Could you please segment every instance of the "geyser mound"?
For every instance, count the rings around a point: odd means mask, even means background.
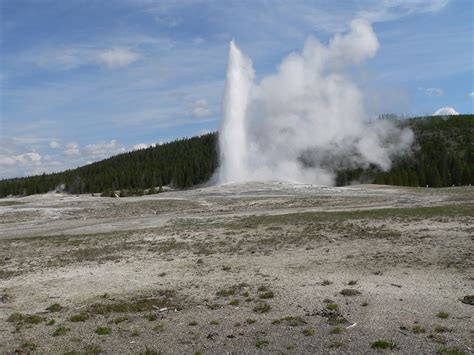
[[[313,37],[308,39],[301,53],[293,53],[284,59],[275,74],[265,77],[257,84],[254,80],[254,73],[251,62],[232,41],[230,45],[223,113],[219,135],[219,147],[221,163],[218,174],[219,183],[253,181],[285,181],[326,185],[334,184],[335,171],[342,168],[368,167],[371,163],[384,171],[390,168],[393,156],[408,151],[413,140],[413,133],[407,129],[401,130],[389,121],[367,121],[363,94],[356,84],[346,74],[348,69],[375,55],[379,44],[370,24],[361,20],[352,21],[350,32],[344,35],[336,35],[326,46]]]

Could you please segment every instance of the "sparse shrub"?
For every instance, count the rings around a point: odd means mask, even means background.
[[[103,327],[97,327],[95,331],[96,334],[101,335],[106,335],[111,334],[112,330],[110,327],[105,326]]]
[[[56,304],[53,304],[46,308],[46,310],[50,311],[51,312],[59,312],[64,309],[63,308],[59,303],[54,303]]]
[[[334,303],[330,303],[326,305],[326,308],[329,310],[334,311],[338,309],[338,305]]]
[[[265,340],[257,340],[256,343],[256,347],[258,348],[262,348],[268,345],[269,343],[269,341]]]
[[[51,326],[55,324],[56,320],[55,322],[55,319],[53,319],[49,320],[46,324],[47,326]]]
[[[397,346],[394,342],[390,341],[381,340],[377,340],[371,344],[371,348],[376,349],[395,349]]]
[[[259,313],[266,313],[270,311],[271,310],[271,306],[267,303],[262,301],[263,302],[259,302],[254,308],[254,312]]]
[[[436,316],[439,318],[443,319],[447,319],[449,316],[450,315],[446,312],[442,311],[440,312],[438,312]]]
[[[270,299],[274,297],[274,295],[273,291],[266,291],[264,292],[259,294],[259,298],[262,299]]]
[[[60,336],[64,335],[70,331],[70,328],[67,328],[63,326],[60,326],[56,328],[53,334],[53,336]]]
[[[230,303],[229,301],[229,305],[236,306],[238,306],[240,303],[241,302],[237,299],[232,300]]]
[[[342,290],[341,290],[340,294],[344,296],[353,296],[361,294],[361,292],[357,290],[353,289],[344,289]]]
[[[331,328],[330,333],[331,334],[340,334],[345,330],[341,327],[336,326],[336,327]]]
[[[426,331],[426,329],[419,325],[416,325],[412,327],[412,331],[414,334],[418,334],[425,333]]]
[[[72,322],[83,322],[89,319],[89,315],[87,313],[83,312],[80,313],[72,316],[68,319]]]

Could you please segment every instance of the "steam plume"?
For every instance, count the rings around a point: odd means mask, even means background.
[[[342,168],[367,167],[370,163],[386,170],[390,168],[392,157],[409,149],[414,136],[410,130],[400,130],[388,121],[367,122],[362,93],[346,74],[347,69],[375,55],[380,44],[369,23],[356,19],[351,25],[351,31],[344,35],[336,35],[326,46],[313,37],[308,39],[301,53],[292,53],[282,61],[276,73],[262,79],[259,83],[255,83],[251,62],[232,41],[230,45],[223,113],[219,135],[219,145],[221,164],[218,176],[220,183],[274,180],[333,185],[336,170]]]

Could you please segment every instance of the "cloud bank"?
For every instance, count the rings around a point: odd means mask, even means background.
[[[432,115],[435,116],[442,116],[455,115],[459,115],[459,111],[458,113],[453,107],[442,107],[434,112]]]
[[[313,37],[308,39],[301,53],[292,53],[281,62],[277,72],[256,83],[251,61],[231,41],[222,119],[219,136],[221,166],[217,176],[220,183],[247,181],[279,180],[330,185],[334,184],[336,170],[342,168],[367,167],[372,164],[383,170],[389,170],[393,156],[409,151],[414,135],[409,129],[400,130],[388,121],[367,122],[367,116],[364,106],[364,95],[347,74],[349,70],[375,55],[379,46],[379,42],[369,23],[363,20],[356,20],[351,23],[351,30],[343,35],[337,34],[325,45]]]

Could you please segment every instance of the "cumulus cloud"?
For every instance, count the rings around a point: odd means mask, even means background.
[[[212,114],[212,110],[209,104],[206,100],[202,99],[198,100],[196,100],[193,105],[193,108],[192,113],[194,117],[201,118],[210,116]]]
[[[138,60],[139,56],[138,54],[134,52],[127,48],[113,48],[99,53],[97,57],[100,63],[111,69],[122,68],[120,67],[125,67]]]
[[[154,147],[157,145],[155,144],[148,144],[144,143],[141,143],[134,145],[132,149],[134,150],[138,150],[145,149],[150,147]]]
[[[117,140],[113,139],[109,143],[105,143],[91,144],[85,146],[83,154],[89,158],[94,160],[101,159],[117,154],[122,153],[126,151],[125,147],[118,143]]]
[[[424,91],[425,95],[432,97],[439,97],[443,95],[444,93],[442,89],[436,88],[425,88]]]
[[[52,141],[48,144],[51,149],[58,149],[60,148],[60,144],[56,141]]]
[[[458,113],[453,107],[442,107],[434,112],[432,115],[435,116],[444,116],[455,115],[459,115],[459,111]]]
[[[63,153],[68,156],[78,156],[80,153],[79,144],[74,142],[66,143],[63,151]]]
[[[474,98],[474,92],[472,92],[468,95],[472,98]]]

